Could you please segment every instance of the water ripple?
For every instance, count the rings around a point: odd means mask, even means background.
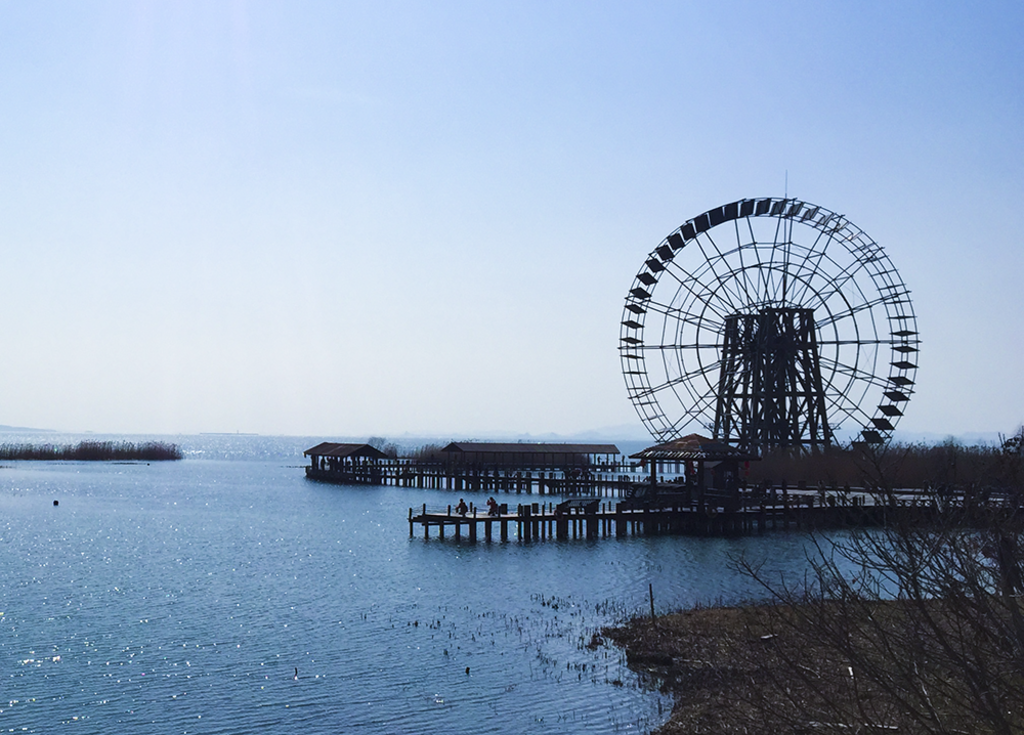
[[[645,731],[667,717],[667,703],[660,695],[620,684],[634,681],[617,649],[589,645],[598,627],[646,607],[649,582],[661,607],[749,596],[757,591],[726,564],[732,554],[761,554],[781,569],[802,569],[804,545],[796,538],[713,540],[669,538],[463,545],[408,538],[407,506],[450,502],[445,493],[384,488],[341,488],[308,483],[295,465],[271,458],[286,451],[261,437],[252,452],[271,459],[192,459],[165,465],[54,465],[26,463],[0,469],[0,547],[5,551],[0,578],[0,643],[5,699],[0,705],[0,728],[41,733],[72,725],[82,732],[325,733],[612,733]],[[188,456],[212,456],[196,441]],[[244,438],[233,441],[231,452],[243,452]]]

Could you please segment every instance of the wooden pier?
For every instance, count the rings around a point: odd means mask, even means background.
[[[592,472],[575,475],[561,471],[544,471],[536,470],[508,471],[469,468],[459,471],[446,471],[442,468],[396,464],[391,466],[379,466],[366,471],[315,470],[307,467],[306,474],[309,479],[343,485],[371,485],[443,490],[468,493],[545,495],[594,494],[612,498],[625,497],[629,488],[641,482],[644,476],[628,465],[617,472]]]
[[[658,503],[636,504],[624,501],[614,502],[595,497],[569,499],[560,503],[547,502],[519,504],[513,513],[504,504],[494,516],[472,505],[464,515],[454,511],[451,506],[436,510],[410,508],[408,518],[410,537],[414,537],[416,526],[422,527],[424,539],[429,539],[433,527],[440,539],[453,538],[457,541],[508,541],[512,538],[525,542],[549,539],[563,540],[670,534],[698,536],[743,536],[778,530],[804,530],[878,525],[884,518],[886,506],[873,504],[869,495],[844,493],[823,497],[817,493],[787,494],[770,501],[771,495],[751,494],[737,506],[724,497],[706,496],[704,502],[687,502],[680,496],[674,503],[667,492]]]
[[[654,446],[625,458],[614,445],[473,443],[452,443],[441,450],[441,459],[392,459],[370,445],[323,443],[304,452],[311,459],[306,471],[308,479],[344,485],[379,485],[490,494],[491,513],[470,505],[453,512],[451,504],[442,509],[408,509],[410,538],[418,525],[429,540],[432,527],[440,539],[518,541],[618,538],[634,535],[679,534],[698,536],[740,536],[776,530],[834,529],[883,525],[894,512],[922,523],[944,521],[945,507],[977,511],[979,522],[992,510],[1020,513],[1013,498],[996,493],[982,497],[949,495],[938,497],[927,491],[903,490],[882,497],[848,487],[764,482],[751,488],[743,479],[753,458],[728,445],[694,434]],[[493,497],[506,498],[510,494],[561,495],[561,502],[542,501],[517,504],[514,511]]]

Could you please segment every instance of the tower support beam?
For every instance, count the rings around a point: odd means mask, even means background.
[[[771,307],[752,313],[737,313],[726,317],[714,428],[715,438],[735,445],[747,451],[761,453],[766,449],[776,447],[805,447],[817,449],[832,444],[833,436],[827,420],[813,313],[812,309]]]

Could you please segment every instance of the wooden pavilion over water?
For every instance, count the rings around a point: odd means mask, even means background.
[[[307,450],[302,454],[312,461],[306,470],[307,478],[326,481],[365,484],[382,484],[385,476],[383,463],[390,461],[386,454],[369,444],[323,442]]]
[[[654,495],[685,494],[688,502],[694,502],[702,509],[709,500],[731,507],[738,504],[740,482],[739,465],[759,458],[755,455],[746,453],[722,442],[695,433],[647,448],[630,456],[650,466],[650,492],[638,494],[652,500]],[[668,486],[658,484],[658,476],[666,471],[669,466],[677,477],[674,483]]]
[[[757,455],[745,453],[728,444],[696,434],[689,435],[649,447],[630,456],[651,466],[652,475],[656,475],[668,465],[674,465],[674,474],[681,474],[684,465],[686,476],[703,474],[705,469],[714,469],[715,480],[720,483],[730,474],[736,478],[740,461],[746,463],[758,459]]]
[[[489,492],[499,491],[520,493],[587,492],[601,491],[616,494],[633,478],[612,475],[622,469],[618,446],[610,444],[452,442],[431,456],[414,459],[390,458],[370,445],[324,442],[305,451],[303,455],[312,458],[305,474],[311,479],[342,484],[372,484]]]

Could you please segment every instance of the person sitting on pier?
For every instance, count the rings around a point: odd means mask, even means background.
[[[487,501],[488,511],[488,515],[492,516],[496,516],[500,514],[500,510],[499,505],[493,496],[490,496]]]
[[[469,509],[464,500],[465,499],[460,498],[459,502],[456,508],[456,511],[459,515],[464,516],[467,514]]]

